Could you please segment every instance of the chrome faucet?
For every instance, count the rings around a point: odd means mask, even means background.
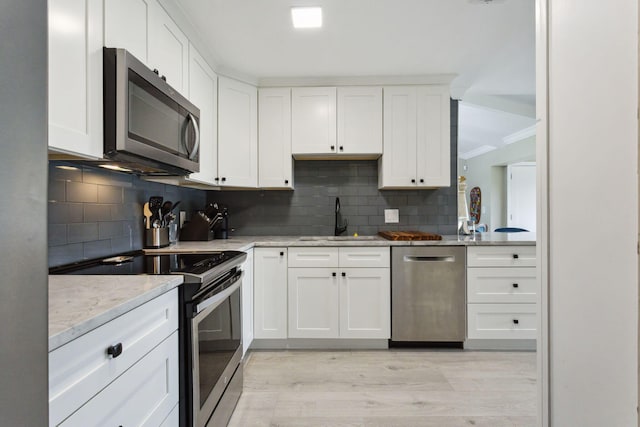
[[[347,229],[348,224],[348,220],[344,219],[343,225],[339,225],[339,219],[341,219],[340,210],[340,202],[339,197],[336,197],[335,206],[335,219],[334,236],[338,236],[345,232]]]

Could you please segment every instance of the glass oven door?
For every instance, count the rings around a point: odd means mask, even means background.
[[[191,321],[192,339],[193,377],[193,418],[196,426],[205,426],[236,369],[240,362],[242,353],[241,326],[241,304],[240,287],[242,274],[238,274],[232,277],[234,283],[218,294],[197,303],[197,313]]]

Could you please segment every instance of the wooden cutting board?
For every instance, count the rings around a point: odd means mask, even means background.
[[[381,231],[377,233],[382,237],[389,240],[398,241],[426,240],[443,240],[441,235],[426,232],[416,231]]]

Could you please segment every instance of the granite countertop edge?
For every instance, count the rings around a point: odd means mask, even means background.
[[[183,277],[179,275],[172,275],[150,276],[145,275],[135,276],[107,276],[56,275],[49,277],[49,335],[48,348],[50,352],[99,327],[118,317],[171,290],[183,283]]]

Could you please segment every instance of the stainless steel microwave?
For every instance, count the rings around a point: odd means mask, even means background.
[[[124,49],[105,47],[103,51],[104,107],[104,157],[114,161],[114,168],[147,175],[185,175],[199,171],[199,146],[200,142],[199,121],[200,110],[174,89],[161,77]]]

